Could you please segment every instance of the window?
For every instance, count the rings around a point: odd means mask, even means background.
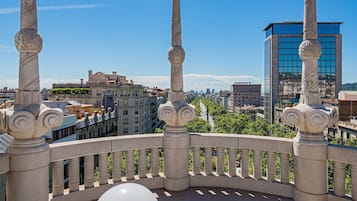
[[[123,110],[123,115],[128,115],[128,110]]]
[[[128,134],[128,128],[123,128],[123,132],[124,134]]]
[[[59,139],[60,139],[59,131],[57,130],[58,131],[53,131],[53,141],[55,141]]]

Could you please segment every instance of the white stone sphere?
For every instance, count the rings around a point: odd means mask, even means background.
[[[133,183],[125,183],[113,187],[111,188],[107,191],[100,197],[98,201],[157,201],[157,200],[151,191],[145,187],[141,185]]]

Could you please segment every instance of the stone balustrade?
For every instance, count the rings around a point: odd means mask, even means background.
[[[51,152],[52,176],[52,200],[74,200],[78,201],[83,200],[94,200],[98,198],[115,183],[128,182],[135,182],[155,189],[163,187],[163,179],[159,174],[159,168],[160,162],[159,151],[163,146],[163,136],[159,134],[147,134],[143,135],[137,135],[91,139],[53,144],[50,146]],[[68,163],[68,188],[65,188],[64,175],[66,163]],[[111,159],[111,177],[109,177],[108,170],[108,155]],[[82,183],[80,180],[81,175],[83,175]]]
[[[353,200],[357,200],[357,147],[352,147],[337,145],[328,145],[328,160],[333,162],[333,177],[332,181],[333,185],[333,194],[330,194],[329,200],[350,200],[350,196],[346,196],[346,188],[345,179],[347,176],[351,177],[352,181],[351,186],[352,191],[351,194]],[[346,165],[349,165],[351,169],[351,173],[346,172]],[[348,176],[347,174],[352,174]]]
[[[291,198],[293,187],[289,180],[290,169],[292,168],[289,163],[289,157],[292,153],[292,139],[245,135],[223,134],[191,134],[191,138],[192,156],[193,160],[192,165],[191,187],[199,186],[212,187],[219,187],[248,190],[278,195]],[[276,174],[279,169],[279,175]],[[276,163],[280,160],[280,164]]]
[[[59,143],[50,145],[52,170],[52,200],[94,200],[115,184],[123,182],[133,182],[142,184],[152,189],[164,188],[164,179],[162,169],[162,164],[165,160],[162,153],[164,135],[159,134],[147,134],[143,135],[120,136]],[[262,192],[291,198],[293,186],[289,180],[289,174],[291,167],[289,163],[289,157],[292,153],[292,140],[290,139],[245,135],[225,134],[204,134],[192,133],[190,137],[189,163],[190,167],[190,187],[206,186],[248,190]],[[108,175],[108,157],[111,153],[111,167],[111,176]],[[65,188],[65,177],[64,172],[68,172],[68,184]],[[263,159],[267,165],[263,167]],[[176,161],[180,163],[185,161]],[[276,161],[280,161],[279,165]]]
[[[98,199],[103,193],[114,185],[126,182],[132,182],[144,185],[151,189],[157,189],[164,188],[165,177],[163,167],[164,159],[164,134],[147,134],[143,135],[118,136],[50,144],[51,169],[50,173],[52,176],[50,184],[52,188],[49,199],[54,201],[69,200],[84,201]],[[190,187],[212,187],[238,189],[266,193],[290,198],[294,198],[294,185],[293,178],[298,172],[293,172],[293,139],[260,136],[229,134],[212,134],[190,133],[190,148],[188,161],[177,161],[177,163],[189,163]],[[351,200],[356,200],[357,194],[356,188],[357,184],[357,148],[338,145],[328,145],[328,161],[334,165],[330,172],[332,187],[328,196],[328,200],[346,201]],[[8,154],[0,154],[0,175],[5,176],[9,171],[10,162]],[[351,187],[352,191],[350,195],[346,191],[345,177],[352,177]],[[346,170],[347,165],[351,170],[349,174]]]

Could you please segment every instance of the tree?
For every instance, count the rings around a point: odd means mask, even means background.
[[[155,131],[153,132],[158,133],[163,133],[163,129],[161,128],[155,128]]]
[[[269,126],[269,129],[271,136],[278,137],[293,138],[295,137],[297,133],[288,127],[283,125],[284,124],[278,123],[274,123]]]
[[[201,110],[200,107],[200,101],[202,97],[197,96],[189,103],[195,106],[196,114],[197,116],[200,115]]]
[[[221,115],[215,118],[215,128],[216,132],[221,133],[234,133],[241,134],[246,127],[250,120],[249,116],[242,114],[238,115],[234,113],[229,113]]]
[[[194,120],[188,123],[187,128],[188,126],[188,131],[191,132],[208,133],[211,131],[211,127],[208,122],[204,120],[199,118],[195,118]]]
[[[255,121],[249,121],[247,125],[243,130],[242,133],[246,134],[255,135],[265,136],[269,135],[269,127],[265,120],[263,119],[259,119]]]

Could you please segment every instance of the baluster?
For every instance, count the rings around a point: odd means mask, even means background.
[[[153,177],[158,176],[159,168],[159,152],[158,148],[153,148],[152,151],[152,158],[151,162],[152,174]]]
[[[224,173],[224,148],[220,147],[219,147],[215,150],[217,150],[217,165],[216,170],[218,175],[223,175]]]
[[[63,195],[64,185],[64,167],[63,160],[59,161],[56,161],[52,163],[52,187],[53,197],[55,197]]]
[[[130,150],[126,151],[126,176],[127,180],[130,180],[134,178],[134,163],[133,150]]]
[[[229,175],[231,176],[235,176],[236,174],[236,149],[232,148],[229,148]]]
[[[254,154],[253,158],[254,164],[254,178],[259,179],[261,179],[262,175],[262,162],[261,151],[259,150],[254,150]]]
[[[280,170],[281,178],[281,183],[287,184],[288,182],[289,184],[289,171],[290,173],[289,166],[289,155],[286,153],[281,153],[280,156],[280,161],[281,159],[280,164],[281,162],[280,166],[281,172]]]
[[[84,159],[84,180],[85,188],[90,188],[94,186],[94,174],[93,176],[94,170],[94,156],[92,155],[90,156],[85,156]]]
[[[351,186],[352,192],[352,198],[353,200],[357,200],[357,164],[352,164],[351,167],[351,172],[352,188]]]
[[[345,194],[345,165],[344,163],[335,161],[334,164],[334,174],[333,178],[334,184],[334,193],[339,196],[344,196]]]
[[[247,149],[243,149],[241,152],[241,173],[242,177],[246,178],[247,177],[249,176],[249,151]]]
[[[121,152],[120,151],[112,153],[113,155],[113,167],[112,174],[113,182],[115,183],[120,181],[121,179]]]
[[[108,169],[107,171],[108,165],[108,160],[107,158],[108,154],[106,153],[101,153],[103,154],[99,154],[99,170],[100,180],[99,178],[100,185],[103,185],[108,183]]]
[[[210,147],[205,147],[205,171],[206,175],[208,175],[212,174],[212,148]]]
[[[146,150],[144,149],[140,149],[139,152],[139,157],[138,172],[140,178],[142,178],[146,177]]]
[[[74,192],[79,190],[79,158],[74,158],[69,160],[69,186],[70,192]]]
[[[267,179],[270,181],[275,181],[276,177],[276,171],[275,158],[275,154],[276,153],[268,151],[270,152],[267,153]]]
[[[194,147],[193,150],[193,171],[195,175],[201,174],[200,173],[200,166],[201,166],[200,162],[201,148],[199,147]]]

